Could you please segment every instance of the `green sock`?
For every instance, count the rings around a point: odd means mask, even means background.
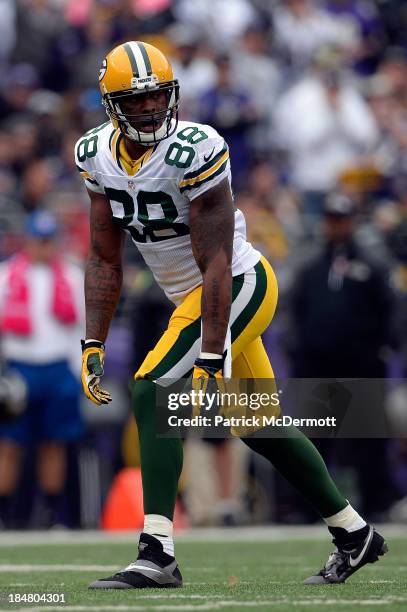
[[[139,434],[144,504],[144,513],[162,515],[172,520],[175,506],[178,482],[182,470],[183,456],[182,442],[180,438],[174,438],[170,439],[157,437],[157,430],[156,385],[151,381],[143,379],[135,382],[133,388],[133,406]]]
[[[329,473],[322,457],[312,442],[295,427],[278,428],[280,437],[267,438],[249,437],[241,439],[247,446],[270,461],[280,474],[286,478],[315,508],[323,518],[334,515],[349,504],[337,488]]]

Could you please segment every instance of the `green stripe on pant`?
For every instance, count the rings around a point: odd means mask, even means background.
[[[244,329],[250,322],[256,313],[264,298],[267,290],[267,276],[263,265],[261,261],[259,261],[254,268],[256,272],[256,285],[252,297],[247,305],[231,326],[231,330],[232,344]]]
[[[200,336],[201,332],[201,317],[199,317],[180,332],[179,337],[159,364],[152,370],[148,373],[147,377],[152,380],[165,377],[180,361],[188,352],[193,345]],[[244,284],[244,273],[233,278],[232,289],[232,303],[236,300]],[[188,372],[180,374],[187,377]]]

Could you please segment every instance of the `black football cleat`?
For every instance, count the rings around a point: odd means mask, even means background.
[[[384,555],[388,551],[388,547],[384,539],[372,526],[367,525],[361,529],[350,533],[341,528],[328,528],[334,537],[333,542],[337,548],[329,557],[325,566],[321,569],[319,573],[308,578],[303,583],[307,585],[319,585],[326,584],[343,583],[354,573],[367,564],[376,562],[380,556]]]
[[[128,589],[151,588],[176,588],[182,586],[182,577],[175,558],[165,553],[162,545],[160,541],[154,537],[143,532],[140,537],[139,548],[139,553],[137,559],[124,569],[109,577],[100,579],[93,582],[89,585],[89,589]]]

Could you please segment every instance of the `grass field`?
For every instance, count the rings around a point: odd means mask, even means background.
[[[376,564],[365,567],[344,585],[314,586],[302,586],[302,580],[321,567],[332,547],[323,530],[312,528],[293,529],[281,528],[194,531],[177,537],[176,554],[184,577],[185,587],[177,590],[121,591],[87,591],[87,584],[95,578],[105,576],[126,565],[135,558],[137,534],[103,535],[95,532],[73,533],[52,532],[32,534],[0,534],[0,610],[40,610],[65,609],[73,612],[102,611],[134,612],[151,610],[170,611],[229,610],[233,611],[262,610],[339,610],[376,609],[383,605],[389,610],[407,610],[407,533],[393,526],[381,529],[388,541],[390,552]],[[45,604],[9,603],[9,593],[65,593],[66,605]]]

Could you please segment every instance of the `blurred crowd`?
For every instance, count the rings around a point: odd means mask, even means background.
[[[213,125],[230,144],[235,204],[245,212],[249,238],[273,264],[279,280],[280,298],[277,316],[264,341],[278,376],[402,378],[407,374],[407,4],[399,0],[0,0],[0,261],[4,261],[24,247],[27,214],[40,210],[52,211],[61,227],[58,246],[76,265],[83,266],[88,250],[88,199],[74,163],[73,145],[81,134],[106,120],[98,89],[98,69],[107,52],[122,41],[140,39],[158,46],[170,57],[181,88],[180,118]],[[107,370],[117,398],[109,417],[97,417],[87,405],[83,407],[89,430],[82,451],[82,477],[94,482],[97,459],[103,495],[116,470],[122,463],[127,448],[121,437],[128,413],[126,382],[151,345],[165,325],[170,310],[131,244],[127,246],[125,287],[109,340]],[[364,449],[365,456],[377,455],[378,482],[389,488],[380,505],[375,505],[368,463],[354,478],[366,512],[387,515],[396,500],[407,495],[407,445],[402,440],[385,441]],[[297,511],[302,519],[310,516],[283,494],[271,514],[280,521]],[[96,495],[83,511],[79,522],[92,527],[100,505]],[[346,447],[333,461],[345,474],[350,457],[363,464],[355,451]]]

